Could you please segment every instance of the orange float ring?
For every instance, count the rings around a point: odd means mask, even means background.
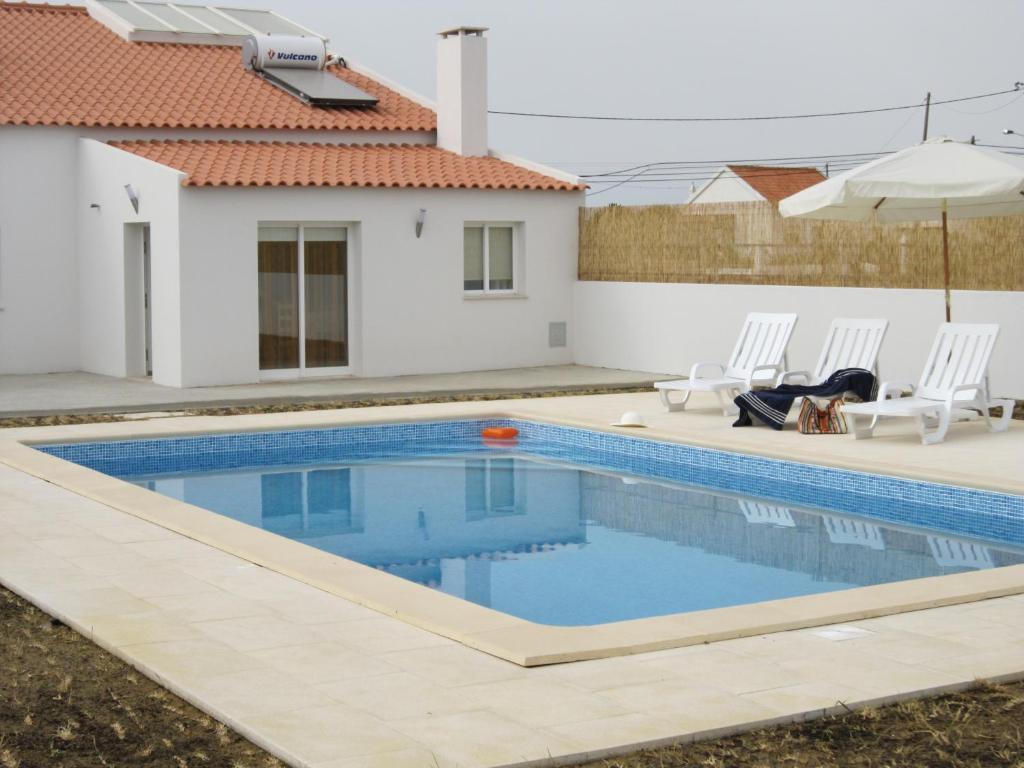
[[[519,430],[512,427],[487,427],[482,430],[482,437],[486,440],[513,440],[518,436]]]

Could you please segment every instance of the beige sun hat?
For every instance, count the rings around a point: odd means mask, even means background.
[[[634,411],[628,411],[623,413],[618,422],[612,422],[610,426],[634,428],[642,428],[647,426],[645,421],[641,413]]]

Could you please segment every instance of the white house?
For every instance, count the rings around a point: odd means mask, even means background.
[[[152,375],[154,382],[177,387],[252,382],[268,378],[347,374],[369,376],[472,370],[568,363],[573,359],[572,301],[577,259],[577,216],[585,187],[573,176],[490,151],[487,142],[486,41],[483,28],[450,29],[439,36],[437,107],[328,51],[324,38],[274,13],[190,5],[88,0],[85,7],[0,4],[0,374],[82,370],[119,377]]]
[[[727,164],[708,181],[691,195],[687,203],[726,203],[767,201],[776,206],[780,200],[826,179],[816,168]]]

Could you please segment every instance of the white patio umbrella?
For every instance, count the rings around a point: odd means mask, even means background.
[[[1003,153],[942,137],[929,140],[837,175],[782,200],[778,207],[782,216],[832,220],[896,222],[942,219],[946,320],[950,321],[950,280],[947,220],[1024,214],[1024,158]]]

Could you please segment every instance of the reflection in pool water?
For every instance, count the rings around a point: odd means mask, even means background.
[[[1009,548],[887,525],[879,521],[805,509],[522,457],[472,455],[289,468],[278,467],[133,478],[134,482],[161,493],[486,606],[535,622],[560,625],[586,625],[733,605],[1024,562],[1024,555]]]

